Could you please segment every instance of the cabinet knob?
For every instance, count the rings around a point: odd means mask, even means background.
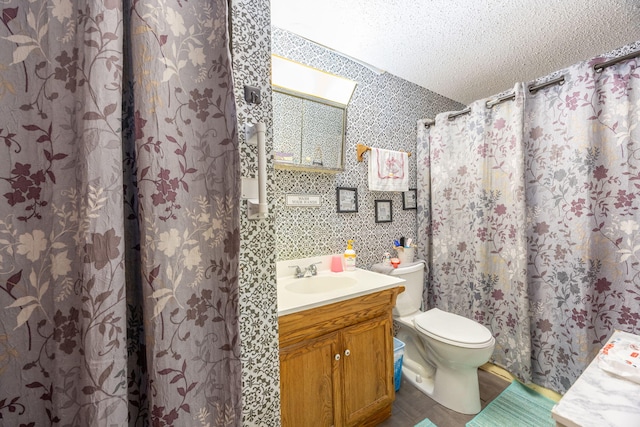
[[[334,358],[335,358],[336,361],[340,360],[340,354],[336,354]]]
[[[346,349],[344,353],[346,357],[347,356],[351,356],[349,355],[351,354],[349,349]]]

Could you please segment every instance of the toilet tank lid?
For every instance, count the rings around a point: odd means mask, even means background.
[[[419,315],[414,318],[414,324],[418,329],[435,338],[440,337],[445,341],[454,344],[459,343],[460,345],[475,346],[484,344],[490,342],[493,338],[489,329],[475,321],[459,315],[434,308]]]
[[[416,271],[423,270],[427,263],[423,260],[418,260],[411,263],[403,263],[389,273],[392,275],[402,275],[412,273]]]

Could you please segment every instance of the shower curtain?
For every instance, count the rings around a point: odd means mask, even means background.
[[[488,326],[497,338],[494,361],[522,379],[565,393],[616,329],[640,334],[640,128],[640,61],[636,57],[595,72],[593,65],[605,61],[601,57],[561,70],[566,82],[531,93],[516,86],[515,99],[487,108],[484,100],[471,104],[471,113],[448,121],[448,114],[439,115],[431,130],[418,122],[418,156],[424,167],[419,169],[419,230],[421,249],[430,259],[431,272],[427,304],[440,306],[475,319]]]
[[[240,372],[237,299],[239,236],[238,194],[239,166],[225,1],[53,0],[6,0],[0,6],[0,132],[2,155],[0,159],[0,385],[0,424],[16,426],[183,425],[219,426],[240,425]]]
[[[524,93],[521,85],[515,85],[515,101],[488,108],[483,100],[471,104],[471,113],[449,120],[446,114],[438,115],[429,140],[424,124],[419,124],[418,160],[424,162],[418,173],[418,191],[420,202],[430,202],[430,206],[419,205],[419,243],[424,254],[425,235],[430,235],[430,305],[471,318],[489,327],[496,339],[495,362],[526,378],[530,379],[529,310],[526,282],[524,188],[523,136],[522,131]],[[430,217],[423,217],[426,212]]]

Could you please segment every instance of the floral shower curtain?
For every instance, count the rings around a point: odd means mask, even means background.
[[[523,94],[522,85],[516,85],[514,102],[487,107],[483,100],[470,105],[471,112],[450,120],[447,113],[436,116],[436,124],[429,134],[423,123],[418,124],[418,159],[423,161],[423,167],[418,168],[418,190],[421,203],[430,202],[430,206],[419,206],[419,231],[421,250],[429,253],[430,273],[429,305],[471,318],[489,327],[496,338],[495,362],[526,379],[530,378],[529,310],[526,283],[526,252],[524,202],[524,169],[522,135]],[[425,234],[431,237],[427,252]]]
[[[0,4],[0,136],[2,151],[0,162],[0,292],[0,424],[16,426],[163,425],[239,425],[241,412],[237,298],[239,235],[238,194],[239,168],[225,1],[163,1],[114,0],[74,2],[70,1],[10,0]]]
[[[640,60],[634,58],[596,72],[592,66],[602,60],[584,62],[564,71],[565,85],[552,87],[527,98],[525,127],[527,200],[529,291],[534,322],[532,326],[533,372],[536,383],[564,392],[570,386],[616,329],[640,334],[640,127]]]
[[[429,257],[432,269],[427,303],[461,313],[487,325],[498,339],[494,360],[522,379],[565,393],[615,329],[640,334],[640,197],[640,94],[640,59],[627,60],[596,73],[592,66],[604,59],[583,62],[563,71],[565,85],[549,87],[532,94],[525,90],[522,104],[517,85],[515,100],[487,115],[485,100],[472,104],[470,116],[447,120],[447,114],[437,116],[435,126],[428,130],[419,122],[418,156],[425,168],[419,168],[419,232],[422,249]],[[519,275],[508,279],[510,288],[489,288],[485,282],[501,283],[502,274],[482,273],[480,266],[502,264],[518,266]],[[496,232],[510,248],[468,251],[494,241]],[[477,306],[494,307],[507,322],[493,323]],[[512,132],[507,141],[495,138],[499,127]],[[520,168],[510,178],[499,173],[510,165]],[[504,153],[506,158],[487,161],[488,153]],[[475,151],[478,139],[488,143]],[[479,294],[477,288],[493,290]],[[507,333],[507,340],[502,343],[499,338]]]

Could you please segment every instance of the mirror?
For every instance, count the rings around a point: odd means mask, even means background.
[[[272,65],[274,162],[276,168],[336,173],[344,170],[344,142],[346,119],[346,108],[356,87],[357,82],[272,54]]]
[[[324,172],[339,172],[344,170],[343,158],[344,154],[344,139],[346,119],[346,108],[342,105],[293,92],[289,92],[274,87],[272,100],[273,104],[273,134],[274,160],[276,168]]]

